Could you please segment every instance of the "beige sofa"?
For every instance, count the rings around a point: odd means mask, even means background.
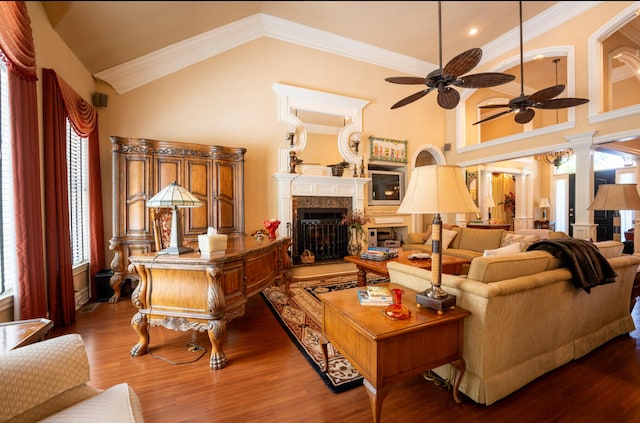
[[[491,250],[506,246],[515,240],[512,238],[519,238],[523,244],[523,251],[525,247],[524,243],[530,244],[537,240],[550,238],[567,237],[566,233],[560,232],[529,230],[520,231],[516,233],[502,229],[485,229],[462,227],[454,225],[443,225],[443,230],[447,229],[458,232],[446,248],[443,245],[443,254],[472,259],[483,255],[485,250]],[[427,232],[421,233],[409,233],[407,237],[407,242],[403,244],[402,249],[408,251],[417,251],[431,253],[432,249],[431,243],[427,242],[431,233],[431,225],[426,225]],[[468,272],[468,265],[463,266],[463,275]]]
[[[542,375],[570,361],[581,357],[614,337],[635,330],[629,307],[629,301],[633,282],[640,264],[640,256],[621,255],[623,244],[614,240],[602,243],[596,243],[617,274],[616,283],[595,286],[590,293],[574,287],[571,272],[546,251],[532,251],[502,256],[480,257],[473,259],[467,276],[442,275],[442,288],[457,297],[457,305],[472,313],[465,319],[463,357],[466,363],[466,371],[461,381],[460,391],[476,402],[489,405],[513,392]],[[391,262],[387,265],[391,281],[421,292],[431,285],[431,272],[411,266]],[[452,374],[451,365],[445,365],[434,370],[440,376],[449,380]]]
[[[78,422],[144,422],[141,405],[134,391],[125,383],[118,384],[104,391],[93,388],[88,383],[90,379],[89,363],[81,336],[77,334],[72,334],[50,339],[16,349],[0,355],[0,374],[2,378],[0,385],[0,422],[33,422],[37,421],[69,423]]]

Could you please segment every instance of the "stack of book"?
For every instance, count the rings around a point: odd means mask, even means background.
[[[394,303],[393,297],[390,291],[387,286],[370,285],[365,288],[358,289],[358,295],[359,301],[361,305],[386,306]]]
[[[383,261],[388,259],[393,258],[398,256],[398,248],[374,247],[369,247],[367,250],[361,253],[360,258],[370,260]]]

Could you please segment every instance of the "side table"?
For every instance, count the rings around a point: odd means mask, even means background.
[[[411,311],[411,317],[403,320],[391,320],[382,313],[385,307],[361,306],[358,300],[357,288],[335,291],[318,295],[322,303],[323,348],[325,362],[328,366],[327,358],[326,341],[331,342],[336,349],[340,351],[363,376],[373,415],[374,422],[379,422],[383,401],[390,391],[393,384],[400,380],[420,374],[446,363],[451,363],[456,371],[453,387],[453,397],[456,403],[460,403],[458,388],[466,367],[462,357],[463,343],[463,322],[470,312],[457,307],[440,314],[430,309],[418,308],[415,301],[416,291],[391,283],[388,288],[400,288],[405,291],[401,302]]]
[[[16,348],[33,343],[42,339],[48,332],[53,325],[52,320],[42,318],[40,319],[34,319],[8,322],[4,323],[0,323],[0,353],[5,353]]]

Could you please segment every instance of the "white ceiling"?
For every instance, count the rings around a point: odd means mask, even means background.
[[[261,36],[269,36],[341,54],[389,67],[389,77],[410,74],[422,77],[439,65],[438,1],[138,1],[74,1],[70,2],[42,1],[53,28],[92,74],[108,82],[119,92],[129,90],[228,49]],[[483,48],[484,60],[519,45],[519,1],[445,1],[441,3],[442,31],[442,65],[460,53],[474,47]],[[599,3],[595,1],[523,1],[523,41],[533,37]],[[171,55],[173,67],[162,69],[158,64],[163,53]],[[194,55],[194,41],[205,39],[207,47]],[[636,151],[629,143],[625,143],[626,154]],[[477,35],[471,36],[466,33],[473,27],[478,29]],[[175,57],[180,57],[181,65],[175,65]],[[122,75],[136,75],[133,81]],[[181,54],[190,49],[190,55]],[[527,85],[532,82],[528,76]]]

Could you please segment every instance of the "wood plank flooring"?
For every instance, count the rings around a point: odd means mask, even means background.
[[[194,340],[208,351],[199,361],[186,364],[172,364],[158,357],[178,362],[188,362],[197,358],[201,352],[189,352],[187,345],[195,334],[154,327],[150,329],[152,355],[131,358],[128,352],[138,339],[129,324],[136,310],[128,298],[116,304],[102,303],[94,312],[78,313],[76,324],[65,328],[54,328],[50,336],[58,336],[67,333],[81,333],[90,358],[92,386],[103,389],[127,381],[139,395],[147,422],[332,422],[372,422],[372,416],[365,387],[334,395],[324,384],[278,323],[259,295],[248,300],[245,316],[229,322],[225,347],[229,365],[223,370],[209,370],[208,363],[210,345],[206,333],[196,333]],[[383,405],[381,422],[420,422],[433,421],[534,423],[547,422],[640,422],[640,330],[613,340],[584,357],[547,374],[491,406],[478,405],[461,394],[464,403],[457,405],[447,390],[417,376],[395,385]],[[640,301],[632,312],[636,326],[640,329]]]

